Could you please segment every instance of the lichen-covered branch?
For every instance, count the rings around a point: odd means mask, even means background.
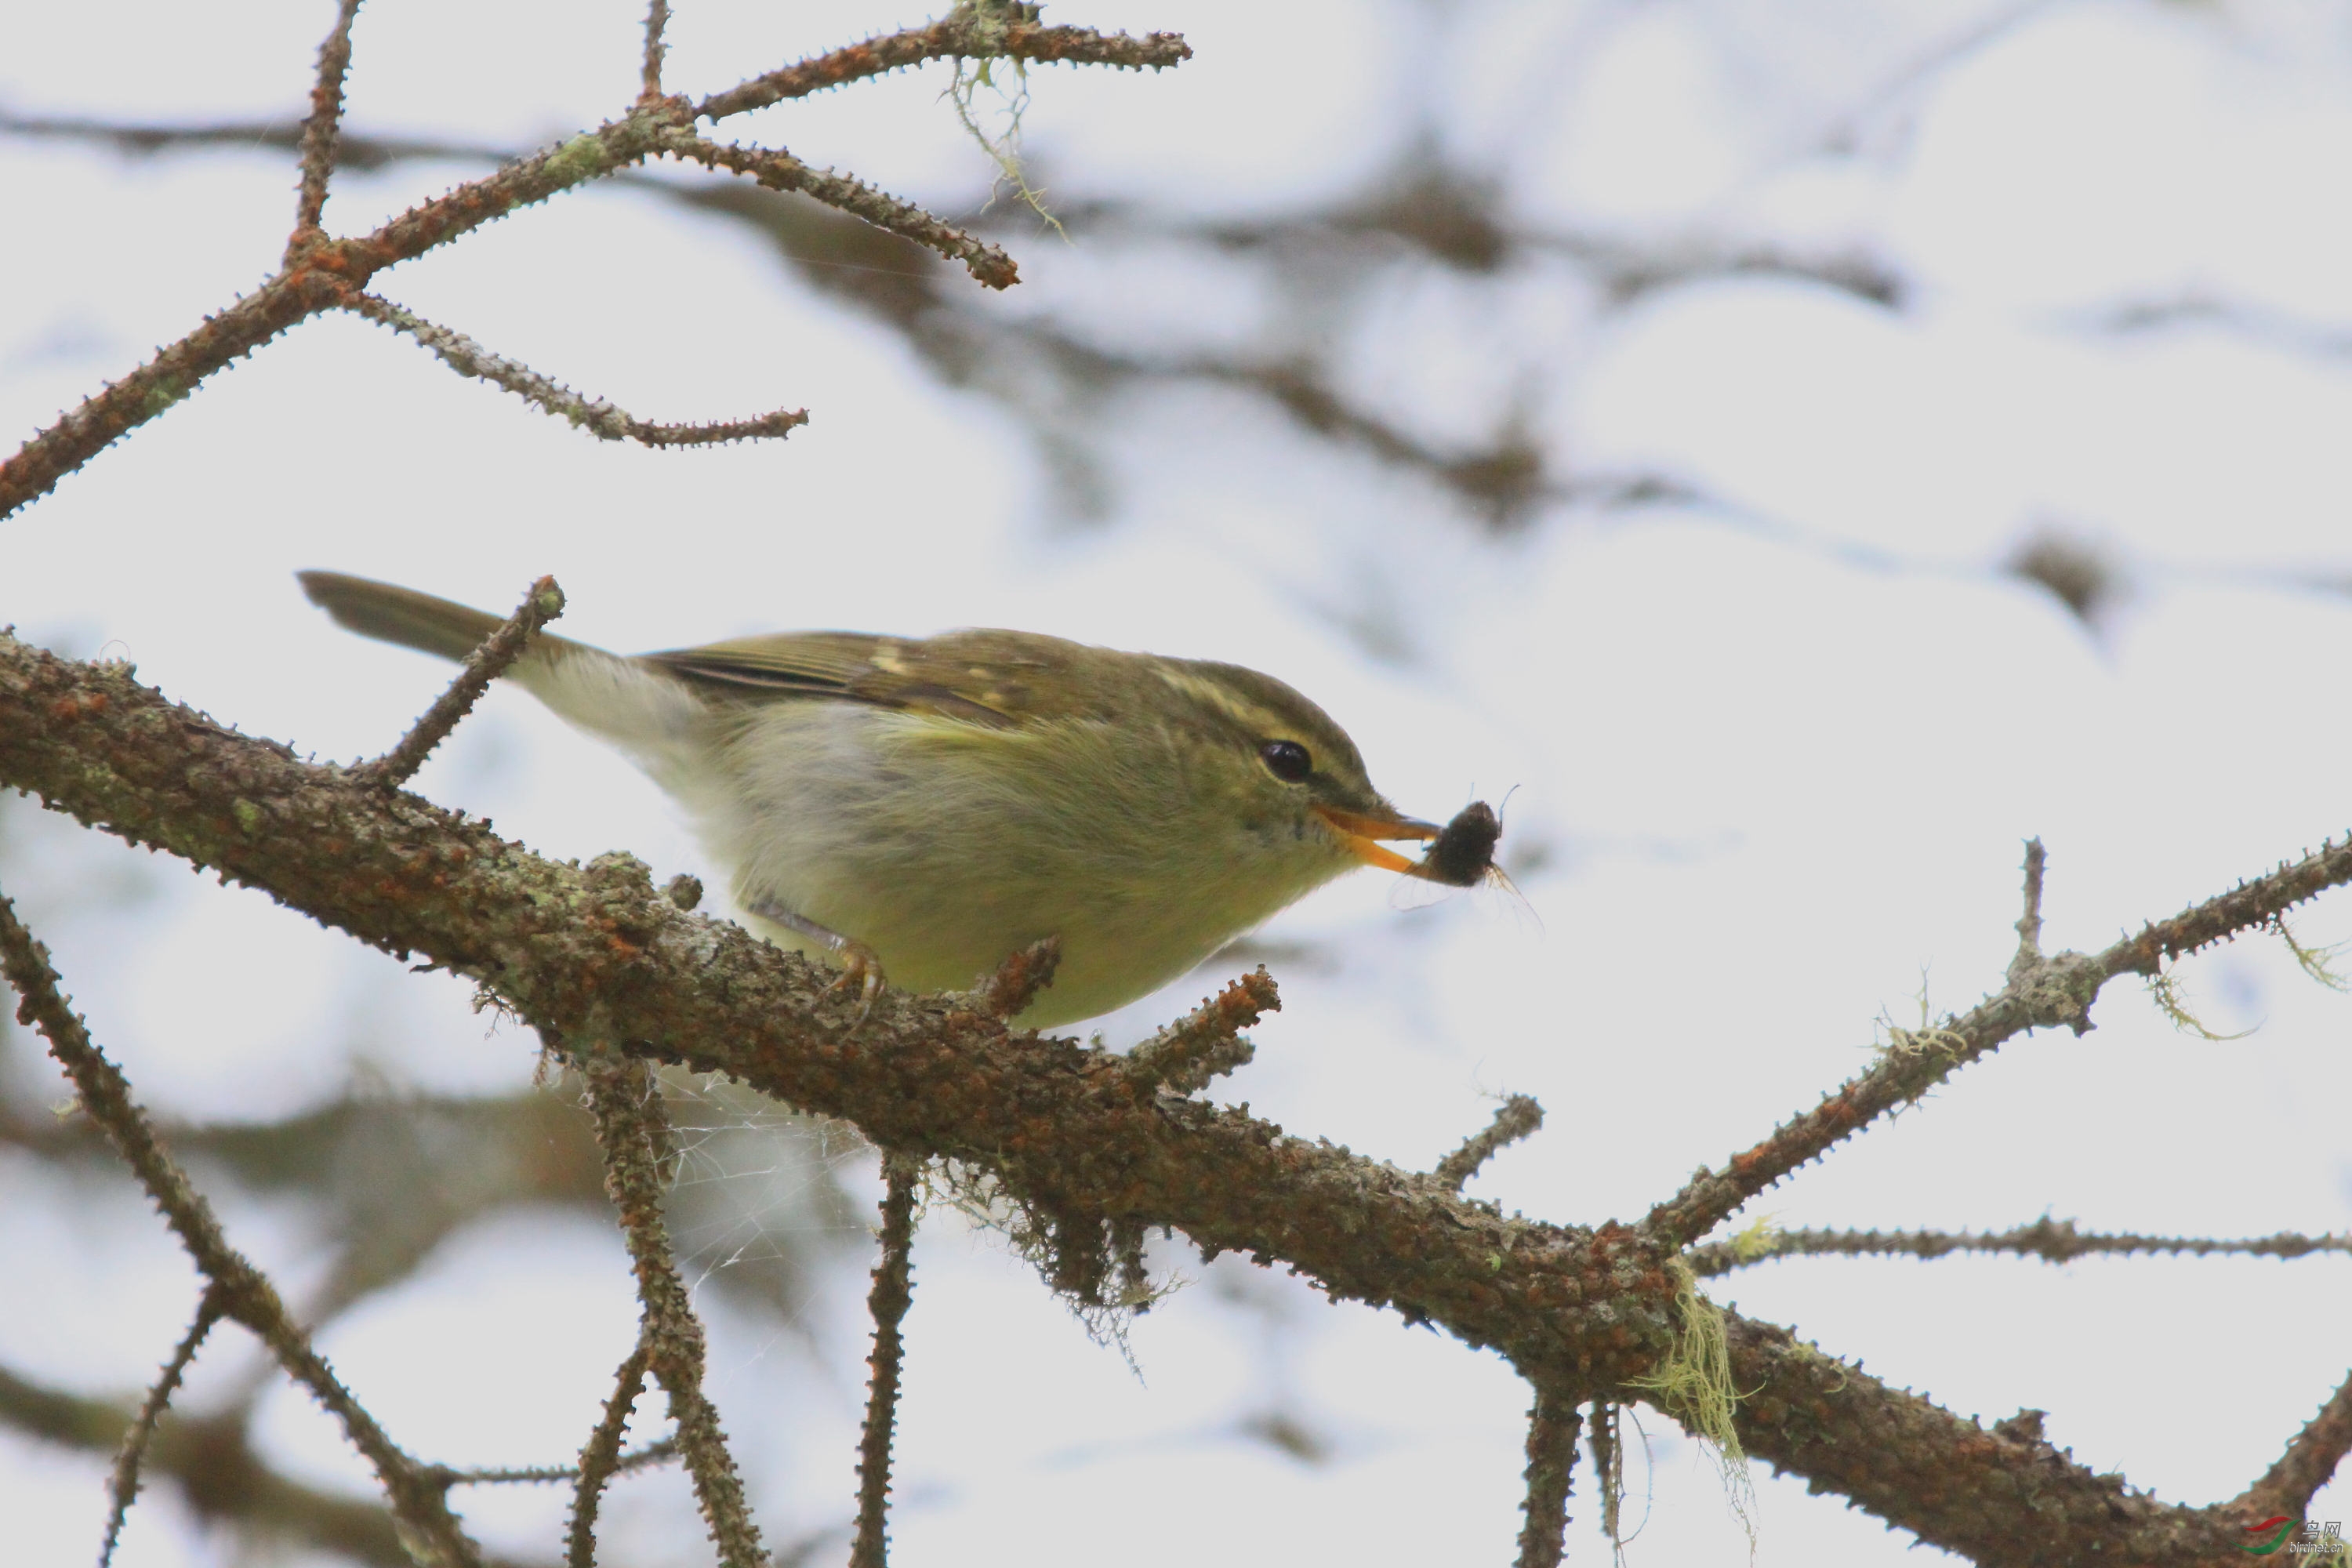
[[[225,1311],[226,1304],[217,1289],[208,1289],[202,1298],[193,1321],[146,1395],[118,1447],[109,1483],[110,1507],[99,1558],[100,1568],[109,1568],[130,1509],[140,1489],[140,1471],[153,1434],[190,1363]]]
[[[549,621],[561,616],[565,601],[562,591],[551,575],[538,578],[512,615],[466,658],[460,671],[443,693],[392,750],[354,771],[380,787],[397,787],[405,784],[496,679],[520,657],[533,636]]]
[[[641,1331],[639,1340],[616,1371],[614,1391],[607,1400],[603,1416],[581,1452],[567,1535],[567,1568],[595,1568],[594,1526],[604,1485],[619,1472],[622,1443],[633,1405],[642,1391],[651,1355],[650,1342]]]
[[[1441,1161],[1433,1173],[1437,1180],[1456,1192],[1499,1150],[1540,1130],[1544,1119],[1540,1105],[1530,1096],[1510,1095],[1497,1110],[1489,1126],[1467,1139],[1462,1146]]]
[[[687,424],[660,424],[645,421],[601,399],[588,397],[522,364],[491,352],[466,335],[426,320],[393,302],[367,292],[356,292],[341,301],[341,307],[413,337],[460,374],[484,380],[512,393],[603,440],[630,440],[657,447],[720,444],[742,439],[780,438],[808,422],[806,410],[779,410],[747,420]]]
[[[856,1001],[827,993],[830,974],[729,924],[682,911],[625,856],[575,868],[535,857],[473,821],[408,795],[378,791],[173,703],[117,667],[75,664],[0,635],[0,784],[30,790],[54,808],[252,885],[367,942],[467,973],[557,1042],[612,1041],[629,1053],[730,1075],[804,1110],[846,1119],[885,1148],[954,1158],[989,1171],[1010,1196],[1047,1209],[1181,1229],[1202,1247],[1284,1260],[1332,1295],[1389,1308],[1504,1353],[1528,1374],[1623,1397],[1671,1344],[1675,1293],[1662,1242],[1630,1226],[1559,1226],[1507,1215],[1443,1191],[1433,1180],[1285,1132],[1239,1111],[1171,1096],[1123,1057],[1009,1030],[960,997],[885,994],[861,1026]],[[2098,1553],[2154,1564],[2201,1563],[2233,1550],[2224,1513],[2165,1505],[2045,1449],[2006,1438],[1794,1342],[1787,1331],[1726,1311],[1740,1441],[1748,1452],[1847,1496],[1935,1545],[2003,1563],[2059,1564]],[[2352,877],[2352,853],[2331,849],[2294,887]],[[2151,930],[2158,945],[2207,928],[2169,922]]]
[[[1558,1568],[1564,1558],[1568,1505],[1574,1472],[1581,1416],[1577,1399],[1567,1391],[1538,1384],[1535,1390],[1526,1444],[1528,1460],[1524,1474],[1527,1488],[1517,1560],[1518,1568]]]
[[[607,1164],[607,1186],[621,1220],[638,1284],[647,1370],[662,1384],[702,1515],[724,1568],[766,1568],[766,1559],[715,1408],[704,1390],[705,1340],[674,1258],[661,1203],[675,1171],[676,1152],[658,1085],[643,1062],[589,1055],[579,1059]]]
[[[1769,1230],[1692,1248],[1686,1256],[1697,1274],[1711,1277],[1774,1258],[1801,1256],[1908,1256],[1929,1260],[1954,1253],[2000,1253],[2035,1257],[2061,1264],[2085,1256],[2147,1253],[2260,1256],[2291,1258],[2324,1252],[2352,1253],[2352,1236],[2307,1236],[2290,1232],[2250,1238],[2215,1238],[2080,1231],[2072,1220],[2043,1219],[2000,1233],[1807,1229]]]
[[[1192,57],[1181,35],[1157,32],[1139,40],[1123,33],[1105,35],[1087,28],[987,20],[967,4],[929,26],[869,39],[749,79],[695,106],[696,116],[714,121],[934,59],[952,58],[1005,58],[1029,61],[1086,63],[1132,68],[1172,67]]]
[[[408,210],[366,236],[329,239],[315,227],[339,137],[342,73],[348,63],[348,26],[356,3],[347,3],[321,56],[319,82],[303,134],[301,218],[280,271],[122,378],[80,403],[0,464],[0,518],[38,499],[110,444],[166,410],[212,375],[303,320],[330,309],[354,308],[375,274],[574,185],[638,165],[678,136],[690,138],[695,123],[925,59],[957,55],[1139,66],[1171,66],[1190,55],[1181,39],[1167,34],[1142,40],[985,17],[973,10],[757,79],[698,106],[648,91],[621,116]],[[669,441],[729,439],[782,430],[744,428],[729,435],[673,436]],[[648,70],[659,46],[659,31],[648,18]]]
[[[2316,1414],[2289,1443],[2278,1461],[2237,1500],[2258,1516],[2277,1512],[2303,1514],[2315,1493],[2329,1481],[2352,1448],[2352,1376],[2348,1376]]]
[[[851,1568],[885,1568],[892,1447],[903,1352],[901,1325],[911,1300],[911,1258],[915,1202],[921,1177],[920,1162],[895,1155],[884,1156],[886,1186],[879,1238],[881,1256],[873,1273],[868,1309],[875,1324],[868,1402],[862,1429],[857,1469],[860,1482],[856,1530],[851,1552]]]
[[[316,79],[310,96],[310,110],[304,124],[301,144],[301,175],[296,219],[286,260],[290,266],[297,251],[319,230],[331,174],[337,163],[336,144],[342,118],[344,82],[351,58],[351,31],[362,0],[340,0],[336,22],[320,49]]]
[[[749,176],[764,188],[782,192],[796,191],[962,263],[975,280],[1000,290],[1018,282],[1017,266],[1004,251],[942,221],[922,208],[851,177],[815,169],[782,151],[714,142],[701,138],[681,135],[668,140],[663,150],[681,159]]]
[[[193,1421],[167,1413],[157,1426],[142,1467],[146,1475],[170,1478],[197,1521],[276,1543],[306,1546],[376,1568],[415,1568],[415,1561],[404,1547],[391,1515],[370,1501],[313,1489],[271,1468],[253,1448],[241,1416]],[[100,1460],[119,1449],[126,1423],[137,1418],[126,1405],[42,1385],[0,1365],[0,1418],[13,1430]]]
[[[2165,963],[2238,934],[2273,926],[2290,908],[2352,879],[2352,837],[2323,847],[2089,955],[2069,952],[2042,957],[2038,951],[2042,863],[2037,844],[2028,857],[2028,915],[2019,922],[2021,946],[2002,989],[1967,1012],[1931,1028],[1901,1031],[1875,1064],[1715,1171],[1702,1171],[1673,1198],[1654,1207],[1643,1224],[1645,1232],[1673,1246],[1696,1241],[1753,1196],[1886,1112],[1913,1102],[1955,1072],[2032,1028],[2063,1026],[2081,1035],[2092,1026],[2087,1011],[2105,983],[2122,974],[2159,975]]]
[[[287,1314],[271,1281],[227,1243],[208,1205],[154,1135],[121,1071],[100,1052],[61,992],[46,951],[19,922],[8,900],[0,896],[0,971],[21,997],[17,1019],[38,1029],[75,1085],[82,1108],[104,1131],[208,1281],[208,1294],[226,1315],[261,1337],[284,1369],[339,1420],[348,1438],[373,1465],[397,1515],[438,1563],[460,1568],[480,1563],[479,1552],[449,1513],[443,1497],[342,1384]]]
[[[1264,965],[1236,979],[1190,1014],[1158,1031],[1129,1052],[1129,1068],[1139,1087],[1162,1088],[1175,1095],[1191,1095],[1252,1059],[1255,1047],[1239,1030],[1254,1026],[1265,1013],[1280,1010],[1279,991]]]

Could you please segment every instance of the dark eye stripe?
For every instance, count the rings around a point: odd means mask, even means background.
[[[1313,772],[1312,758],[1307,748],[1295,741],[1276,740],[1265,742],[1258,751],[1261,759],[1269,771],[1281,780],[1293,783],[1304,782]]]

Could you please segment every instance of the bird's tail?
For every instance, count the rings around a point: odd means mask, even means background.
[[[707,710],[684,683],[635,658],[622,656],[541,631],[509,670],[509,677],[569,721],[639,753],[644,762],[687,736]],[[461,661],[502,623],[497,616],[392,584],[313,569],[297,574],[306,595],[341,626],[363,636]]]

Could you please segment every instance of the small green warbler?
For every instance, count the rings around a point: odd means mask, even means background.
[[[709,854],[732,875],[735,901],[762,935],[836,965],[871,998],[883,981],[921,991],[967,986],[1024,945],[1052,935],[1063,943],[1058,973],[1018,1021],[1037,1028],[1102,1015],[1167,983],[1308,891],[1360,864],[1465,886],[1489,868],[1494,835],[1462,823],[1425,862],[1409,861],[1378,841],[1439,839],[1439,827],[1402,816],[1371,786],[1357,746],[1324,711],[1282,681],[1238,666],[1104,649],[1025,632],[971,628],[921,640],[839,632],[789,632],[628,658],[541,633],[509,675],[566,721],[619,747],[684,807]],[[392,584],[326,572],[301,573],[305,593],[345,627],[370,637],[461,660],[499,624],[499,617]]]

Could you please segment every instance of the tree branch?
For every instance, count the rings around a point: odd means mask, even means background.
[[[531,638],[547,622],[562,615],[565,597],[551,575],[543,575],[534,583],[514,613],[467,658],[459,673],[430,708],[391,751],[354,770],[355,774],[380,787],[396,788],[405,784],[496,679],[521,656]]]
[[[658,1084],[643,1061],[583,1056],[578,1059],[607,1163],[607,1188],[619,1214],[638,1282],[647,1367],[662,1384],[706,1525],[725,1568],[766,1568],[766,1559],[718,1416],[703,1388],[705,1340],[675,1262],[660,1204],[675,1169],[676,1155]]]
[[[123,1436],[114,1461],[109,1485],[110,1502],[99,1560],[100,1568],[109,1568],[129,1510],[140,1489],[140,1469],[154,1431],[190,1363],[226,1306],[217,1287],[205,1291],[191,1324],[149,1392]]]
[[[1009,1194],[1045,1208],[1182,1229],[1207,1251],[1237,1250],[1286,1262],[1330,1292],[1440,1324],[1471,1345],[1498,1349],[1527,1374],[1624,1397],[1671,1345],[1675,1293],[1661,1237],[1612,1223],[1591,1230],[1510,1217],[1442,1191],[1433,1180],[1294,1136],[1235,1110],[1158,1093],[1150,1075],[1117,1055],[1010,1030],[958,998],[885,994],[861,1026],[855,1001],[826,994],[828,973],[730,925],[678,910],[634,861],[608,856],[583,870],[538,858],[470,820],[410,795],[374,791],[174,705],[116,667],[73,664],[0,636],[0,779],[91,824],[247,881],[365,942],[469,974],[555,1041],[618,1041],[628,1053],[730,1074],[801,1109],[847,1120],[885,1148],[962,1160],[994,1173]],[[2196,1563],[2231,1552],[2231,1523],[2217,1510],[2169,1507],[2032,1444],[2004,1438],[1795,1342],[1785,1331],[1726,1312],[1740,1438],[1747,1451],[1841,1492],[1937,1546],[2021,1565],[2076,1562],[2096,1552],[2147,1563]],[[2132,939],[2146,961],[2263,920],[2271,907],[2352,878],[2352,849],[2331,847],[2237,897],[2232,917],[2196,910]]]
[[[816,170],[783,151],[719,143],[683,134],[669,139],[662,150],[681,159],[753,178],[761,187],[779,192],[797,191],[963,264],[973,278],[987,287],[1003,289],[1018,282],[1017,266],[1004,251],[946,223],[919,206],[848,176]]]
[[[1890,1110],[1913,1102],[1958,1070],[2032,1028],[2063,1026],[2080,1035],[2092,1027],[2087,1010],[2106,983],[2121,974],[2158,975],[2166,963],[2246,931],[2273,926],[2288,909],[2352,879],[2352,838],[2347,838],[2142,930],[2095,955],[2068,952],[2046,957],[2038,954],[2042,858],[2029,852],[2027,915],[2018,922],[2021,946],[2003,988],[1969,1011],[1930,1029],[1902,1031],[1875,1065],[1775,1130],[1771,1137],[1730,1159],[1720,1172],[1703,1170],[1673,1198],[1654,1207],[1643,1224],[1645,1232],[1671,1246],[1696,1240],[1758,1194]]]
[[[413,337],[460,374],[490,382],[603,440],[631,440],[654,447],[719,444],[740,439],[780,438],[808,422],[806,410],[778,410],[749,420],[692,424],[657,424],[645,421],[600,399],[591,399],[522,364],[491,352],[466,335],[426,320],[377,295],[357,291],[340,301],[341,307]]]
[[[1578,1400],[1565,1391],[1538,1384],[1528,1419],[1523,1528],[1519,1536],[1518,1568],[1558,1568],[1564,1557],[1567,1508],[1573,1479],[1580,1418]]]
[[[915,1200],[921,1177],[921,1162],[887,1153],[883,1163],[887,1188],[882,1205],[881,1257],[874,1271],[868,1308],[875,1323],[868,1405],[864,1420],[857,1467],[860,1481],[856,1532],[851,1552],[851,1568],[885,1568],[892,1445],[903,1351],[900,1326],[911,1301],[910,1264]]]
[[[351,32],[362,0],[340,0],[337,20],[320,49],[316,79],[310,96],[311,108],[304,123],[300,151],[301,177],[295,225],[286,250],[285,265],[291,267],[299,252],[318,234],[331,175],[337,162],[336,147],[343,109],[344,82],[352,55]]]
[[[1528,1136],[1540,1128],[1544,1120],[1541,1106],[1531,1097],[1513,1094],[1498,1108],[1489,1126],[1465,1141],[1461,1147],[1443,1159],[1433,1173],[1445,1187],[1457,1192],[1500,1149]]]
[[[1714,1276],[1773,1258],[1799,1256],[1909,1256],[1929,1260],[1957,1252],[2018,1254],[2064,1264],[2083,1256],[2165,1253],[2198,1256],[2246,1255],[2291,1258],[2319,1252],[2352,1252],[2352,1236],[2307,1236],[2285,1232],[2264,1237],[2232,1239],[2081,1232],[2071,1220],[2054,1221],[2046,1216],[2029,1225],[1999,1233],[1804,1229],[1771,1232],[1693,1247],[1686,1256],[1698,1275]]]
[[[2284,1512],[2302,1515],[2316,1491],[2328,1483],[2352,1447],[2352,1377],[2348,1377],[2308,1424],[2290,1441],[2281,1458],[2236,1501],[2259,1515]]]
[[[96,1047],[63,995],[45,950],[20,923],[9,900],[0,896],[0,970],[20,995],[19,1021],[38,1028],[74,1082],[84,1110],[103,1128],[205,1276],[224,1314],[260,1336],[285,1370],[340,1421],[348,1438],[373,1466],[396,1514],[441,1564],[479,1564],[479,1552],[449,1513],[442,1495],[343,1386],[288,1315],[271,1282],[227,1243],[208,1205],[155,1137],[121,1074]]]
[[[933,59],[958,57],[1099,64],[1131,68],[1172,67],[1192,57],[1181,35],[1155,32],[1140,41],[1122,33],[1107,36],[1087,28],[983,20],[966,4],[938,22],[852,45],[747,80],[695,106],[696,117],[713,121]]]
[[[619,1471],[621,1445],[634,1404],[642,1392],[651,1353],[650,1342],[641,1331],[639,1340],[620,1365],[603,1415],[581,1453],[567,1537],[567,1568],[595,1568],[594,1526],[604,1486]]]

